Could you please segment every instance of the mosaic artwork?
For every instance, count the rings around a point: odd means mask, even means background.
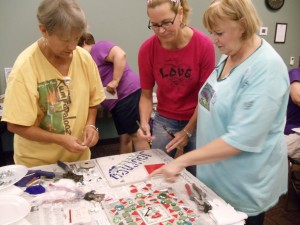
[[[111,187],[120,186],[126,184],[130,184],[147,180],[150,172],[159,167],[165,164],[168,161],[161,158],[159,154],[155,154],[155,151],[145,150],[147,151],[141,151],[133,153],[119,155],[117,156],[112,156],[104,157],[97,159],[97,162],[100,167],[103,174]],[[161,151],[160,149],[156,151]]]
[[[178,195],[171,187],[159,190],[155,189],[151,183],[146,183],[142,186],[130,185],[130,190],[131,196],[114,200],[116,199],[106,199],[103,203],[106,212],[111,224],[122,225],[128,224],[129,225],[168,225],[175,224],[190,225],[194,224],[196,218],[194,212],[185,201],[181,200]]]

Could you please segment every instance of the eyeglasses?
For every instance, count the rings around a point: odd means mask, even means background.
[[[174,19],[171,21],[163,22],[160,24],[156,24],[152,25],[150,22],[150,19],[148,25],[148,29],[152,30],[157,31],[161,28],[163,28],[165,30],[169,29],[174,23],[177,15],[177,14],[176,12]]]

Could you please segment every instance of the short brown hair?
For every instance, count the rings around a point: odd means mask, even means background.
[[[81,47],[83,47],[84,44],[90,45],[95,44],[95,42],[94,38],[92,34],[87,32],[84,32],[82,36],[80,38],[77,45]]]

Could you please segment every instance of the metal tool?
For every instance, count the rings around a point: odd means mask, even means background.
[[[195,201],[196,196],[191,190],[190,185],[186,183],[185,186],[186,189],[189,196],[189,199],[193,201]]]
[[[185,186],[186,189],[190,199],[191,200],[195,202],[199,211],[204,211],[202,212],[208,213],[208,211],[212,209],[211,205],[206,201],[206,194],[199,188],[194,184],[192,184],[193,189],[197,192],[197,195],[191,190],[190,185],[186,183]]]
[[[83,180],[83,175],[79,175],[75,174],[69,166],[65,163],[58,160],[57,163],[57,165],[63,169],[66,173],[63,174],[63,178],[71,179],[75,181],[76,182],[82,182]]]
[[[170,130],[168,129],[166,125],[163,125],[163,129],[173,138],[175,138],[175,137],[174,133]]]
[[[28,170],[27,174],[19,181],[15,184],[16,186],[23,187],[27,186],[32,180],[41,178],[42,177],[49,178],[47,179],[61,178],[63,177],[63,173],[56,172],[52,172],[40,170]]]
[[[194,182],[192,185],[193,188],[198,194],[201,198],[206,198],[206,193],[202,191],[199,187],[198,188]]]
[[[197,202],[199,210],[201,210],[205,212],[205,213],[209,213],[207,212],[212,209],[212,207],[208,201],[206,199],[206,193],[205,193],[198,187],[193,183],[192,186],[195,191],[196,191],[199,196],[199,198],[196,198],[195,201]]]

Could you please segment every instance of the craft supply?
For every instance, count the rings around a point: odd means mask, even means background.
[[[95,167],[95,163],[92,161],[85,161],[87,162],[82,162],[79,164],[80,168],[86,169],[90,169]]]
[[[123,221],[129,224],[142,225],[155,225],[162,224],[160,225],[175,224],[185,224],[187,225],[194,224],[195,220],[195,212],[188,206],[187,202],[180,199],[179,194],[175,192],[172,188],[163,190],[153,189],[153,185],[149,183],[144,184],[140,183],[136,185],[130,185],[130,190],[131,196],[123,197],[116,200],[112,199],[106,200],[102,202],[108,217],[111,220],[112,224],[121,224]]]
[[[17,182],[25,176],[28,171],[28,168],[22,165],[9,165],[1,167],[0,168],[0,190],[4,189],[11,186]]]
[[[186,182],[185,187],[187,191],[187,195],[188,194],[190,200],[195,201],[195,199],[196,195],[192,192],[189,184],[187,183]]]
[[[48,178],[50,179],[57,178],[61,178],[63,177],[63,173],[50,172],[41,170],[29,170],[25,176],[19,181],[14,185],[16,185],[20,187],[24,187],[28,185],[34,178],[38,179],[42,177]]]
[[[91,190],[93,191],[88,192],[84,195],[84,199],[88,201],[92,201],[93,200],[97,202],[100,202],[104,199],[105,195],[106,194],[97,194],[96,195],[95,190]]]
[[[144,165],[144,166],[147,171],[149,175],[150,174],[157,169],[158,169],[166,164],[164,163],[161,163],[157,164],[150,164]]]
[[[193,189],[197,192],[197,195],[192,191],[189,184],[187,183],[186,182],[185,187],[186,189],[190,199],[191,200],[195,202],[197,206],[199,211],[205,211],[203,212],[208,213],[212,208],[209,202],[207,201],[206,200],[206,194],[199,188],[193,183],[192,185]]]
[[[173,132],[168,128],[167,127],[166,125],[163,125],[163,129],[172,137],[170,138],[175,138],[175,136]]]
[[[89,209],[86,207],[74,207],[70,208],[65,208],[64,211],[65,218],[64,223],[64,225],[90,225],[91,223],[91,217],[89,214]]]
[[[157,149],[148,150],[140,151],[132,153],[118,155],[118,157],[112,156],[103,157],[97,159],[97,163],[100,167],[106,179],[111,187],[120,186],[125,184],[129,184],[147,180],[149,175],[144,165],[159,164],[164,164],[164,158],[162,158],[158,152],[162,152],[162,150]]]
[[[44,187],[42,185],[38,184],[38,185],[29,186],[25,189],[25,193],[26,192],[32,195],[35,195],[44,193],[46,191]]]
[[[83,175],[79,175],[75,174],[69,166],[63,162],[59,161],[57,161],[57,165],[66,171],[67,172],[63,174],[63,178],[71,179],[75,181],[76,182],[82,182],[83,180]]]
[[[146,133],[145,129],[143,129],[139,121],[137,119],[136,122],[139,127],[143,132],[144,135],[146,135]]]

